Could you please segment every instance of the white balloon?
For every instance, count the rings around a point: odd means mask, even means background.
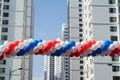
[[[4,51],[5,47],[6,46],[2,45],[0,47],[0,51]]]
[[[20,47],[18,48],[23,49],[24,45],[25,44],[21,43],[17,45]]]
[[[82,41],[81,44],[82,45],[87,41]]]
[[[62,41],[61,38],[57,38],[56,41]]]
[[[70,52],[74,53],[78,50],[74,47],[72,47],[72,51]]]
[[[19,52],[20,48],[21,47],[17,46],[14,48],[14,52],[16,53]]]
[[[109,47],[110,50],[114,50],[116,46],[113,44],[112,43]]]
[[[40,49],[43,45],[42,43],[38,43],[37,47]]]
[[[55,46],[55,47],[58,51],[61,47],[61,46],[58,42]]]
[[[5,41],[4,44],[5,46],[9,44],[10,42],[9,41]]]
[[[34,52],[38,52],[39,50],[38,46],[37,48],[36,46],[33,50]]]
[[[63,42],[62,40],[60,43],[61,46],[64,46],[65,44],[64,40]]]
[[[68,44],[70,42],[66,41],[65,40],[65,44]]]
[[[91,49],[94,50],[98,49],[96,48],[98,47],[94,44],[95,45],[92,45]]]
[[[48,41],[44,40],[42,42],[43,45],[47,43],[46,42]]]
[[[77,48],[81,47],[81,43],[79,42],[76,43],[76,48]]]
[[[29,40],[28,42],[28,40],[24,40],[23,43],[25,46],[28,45]]]
[[[32,39],[27,40],[30,42],[31,42],[34,40]]]

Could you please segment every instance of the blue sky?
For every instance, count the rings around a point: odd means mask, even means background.
[[[67,23],[67,0],[34,0],[34,26],[35,27],[34,30],[34,39],[39,39],[50,40],[55,39],[59,37],[61,37],[61,27],[62,23]],[[43,70],[44,64],[43,66],[44,59],[43,61],[43,56],[34,56],[33,67],[33,80],[43,80]]]

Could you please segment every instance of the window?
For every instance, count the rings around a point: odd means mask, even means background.
[[[109,8],[109,13],[116,13],[116,8]]]
[[[84,39],[80,39],[79,42],[82,42],[83,40]]]
[[[0,80],[5,80],[5,77],[1,76],[0,75]]]
[[[83,72],[80,72],[80,75],[83,75]]]
[[[83,58],[83,56],[80,56],[80,58]]]
[[[2,28],[2,32],[8,32],[8,28]]]
[[[113,41],[117,41],[118,39],[118,37],[116,36],[111,36],[111,40]]]
[[[82,14],[79,14],[79,17],[82,17]]]
[[[8,12],[4,12],[3,15],[3,17],[9,17],[9,13]]]
[[[0,73],[5,73],[5,68],[0,68]]]
[[[83,60],[80,60],[80,63],[83,64]]]
[[[4,5],[3,8],[5,10],[9,10],[9,5]]]
[[[113,80],[120,80],[120,76],[113,76]]]
[[[79,34],[80,37],[83,37],[83,34]]]
[[[82,32],[83,30],[84,29],[79,29],[79,32]]]
[[[119,7],[119,14],[120,12],[120,5]]]
[[[80,77],[80,80],[83,80],[83,77]]]
[[[84,25],[80,24],[79,23],[79,27],[82,27]]]
[[[2,6],[2,5],[0,2],[0,10]]]
[[[109,4],[115,4],[115,0],[109,0]]]
[[[112,66],[112,71],[115,72],[119,72],[120,67],[118,66]]]
[[[79,7],[82,7],[82,4],[79,4]]]
[[[115,17],[110,17],[110,22],[117,22],[117,18]]]
[[[8,20],[4,20],[3,19],[2,24],[6,25],[10,23],[9,22]]]
[[[82,0],[79,0],[79,2],[82,2]]]
[[[83,19],[79,19],[80,23],[82,20]]]
[[[80,66],[80,69],[83,69],[83,66]]]
[[[10,2],[10,0],[4,0],[4,2]]]
[[[110,26],[110,31],[112,32],[116,32],[117,30],[117,26]]]
[[[8,38],[8,36],[6,35],[1,35],[1,40],[7,40]]]
[[[82,12],[82,9],[79,9],[79,12]]]
[[[2,60],[0,61],[0,65],[3,64],[1,65],[5,64],[4,65],[6,64],[6,60]]]
[[[119,56],[113,56],[112,59],[112,61],[119,61]]]

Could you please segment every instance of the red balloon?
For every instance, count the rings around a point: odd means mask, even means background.
[[[0,55],[0,60],[3,60],[4,59],[4,55],[2,55],[4,54]]]

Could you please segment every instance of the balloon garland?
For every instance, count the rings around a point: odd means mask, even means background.
[[[7,41],[3,42],[0,42],[0,60],[3,60],[6,56],[7,58],[17,56],[32,55],[32,54],[39,55],[57,56],[68,56],[72,57],[85,56],[89,57],[90,56],[100,56],[98,55],[103,56],[109,56],[114,57],[112,56],[118,55],[119,57],[120,53],[120,42],[118,41],[114,41],[114,42],[109,40],[101,41],[96,41],[94,40],[78,42],[73,41],[67,42],[69,41],[63,41],[59,39],[55,40],[45,41],[47,40],[37,40],[30,39],[26,40],[18,40],[11,42]]]

